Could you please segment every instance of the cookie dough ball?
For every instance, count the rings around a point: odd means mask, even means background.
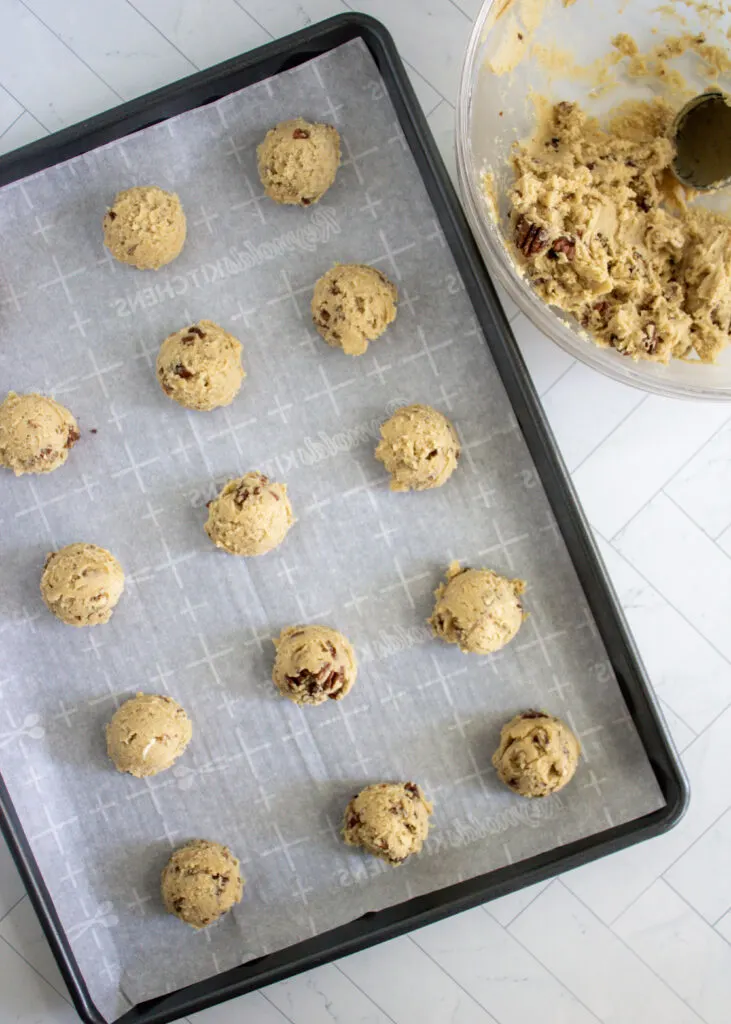
[[[415,404],[397,409],[393,416],[381,426],[381,440],[376,448],[375,457],[382,462],[391,476],[391,491],[425,490],[442,486],[455,470],[460,453],[460,444],[453,425],[442,413],[429,406]]]
[[[548,714],[533,710],[528,710],[517,715],[502,728],[499,746],[492,759],[499,778],[519,795],[530,798],[547,796],[563,788],[572,778],[576,770],[581,750],[579,740],[565,722]]]
[[[174,852],[163,871],[161,888],[163,900],[166,910],[195,929],[202,929],[215,922],[242,899],[244,882],[240,874],[239,861],[228,848],[214,842],[197,839],[188,843]]]
[[[449,643],[456,643],[464,653],[489,654],[499,650],[513,639],[521,626],[524,616],[520,595],[525,591],[525,583],[520,580],[510,580],[489,570],[460,568],[458,563],[451,563],[446,576],[447,582],[439,586],[435,592],[436,600],[434,610],[429,622],[436,636]]]
[[[400,783],[381,783],[365,787],[347,806],[344,819],[343,838],[347,845],[361,846],[369,852],[393,865],[400,865],[411,855],[421,851],[429,829],[429,818],[433,809],[420,787],[412,782]]]
[[[157,378],[164,393],[182,406],[199,411],[207,411],[230,404],[237,394],[245,377],[241,361],[242,346],[238,340],[213,321],[203,320],[166,337],[161,346],[156,363]]]
[[[229,480],[216,499],[209,503],[209,516],[204,528],[215,545],[234,555],[251,556],[264,554],[281,544],[294,521],[294,517],[285,485],[270,481],[268,477],[258,472],[250,472],[240,478]]]
[[[360,355],[366,352],[369,342],[378,338],[395,318],[398,295],[395,285],[380,271],[367,265],[349,264],[337,264],[316,282],[311,305],[312,318],[319,333],[330,346],[342,348],[348,355]]]
[[[117,770],[139,778],[155,775],[171,767],[188,745],[192,735],[192,725],[184,709],[168,696],[139,693],[119,707],[106,728],[107,751]]]
[[[108,550],[92,544],[74,543],[48,555],[40,582],[41,595],[48,608],[64,623],[75,626],[94,626],[108,621],[124,590],[124,573],[120,564]]]
[[[282,695],[301,705],[318,705],[330,699],[341,700],[354,685],[357,673],[357,663],[355,653],[350,643],[340,632],[326,626],[310,625],[285,628],[275,641],[276,655],[273,672],[273,681]]]
[[[104,243],[116,259],[139,269],[157,269],[175,259],[181,253],[186,237],[186,219],[178,196],[154,186],[132,187],[117,194],[113,205],[106,213],[103,221]]]
[[[266,194],[279,204],[307,206],[317,202],[333,183],[340,163],[340,135],[334,127],[326,124],[310,123],[300,118],[281,122],[269,131],[257,149],[259,175]]]
[[[69,451],[80,437],[76,421],[70,411],[52,399],[35,393],[20,395],[10,391],[0,407],[0,466],[10,469],[18,476],[28,473],[37,474],[51,472],[65,463]]]

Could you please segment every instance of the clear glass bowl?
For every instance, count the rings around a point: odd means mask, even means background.
[[[489,271],[531,321],[571,356],[614,379],[661,395],[731,401],[731,347],[712,365],[676,360],[666,366],[649,362],[636,362],[612,349],[598,347],[582,333],[576,321],[544,303],[518,271],[504,235],[509,209],[507,194],[513,175],[508,161],[512,143],[530,135],[536,122],[531,90],[552,100],[576,100],[598,118],[625,99],[643,99],[663,94],[662,83],[621,79],[616,86],[592,96],[593,77],[576,70],[607,54],[617,33],[630,33],[643,53],[672,35],[703,32],[708,40],[730,50],[731,16],[728,4],[711,4],[720,11],[710,12],[701,4],[688,6],[680,2],[659,4],[657,0],[577,0],[567,6],[565,0],[486,0],[477,18],[466,52],[458,101],[456,139],[458,179],[464,206]],[[699,61],[687,56],[672,61],[688,83],[690,95],[703,91],[711,82],[699,74]],[[484,192],[481,175],[493,171],[498,210],[497,223]],[[700,201],[731,217],[731,197],[728,190]],[[512,70],[498,75],[493,68],[508,61],[517,39],[525,55]],[[731,93],[731,78],[722,76],[713,82]],[[535,59],[535,46],[544,47],[542,60]]]

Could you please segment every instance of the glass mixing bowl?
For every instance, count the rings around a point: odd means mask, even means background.
[[[715,365],[676,360],[666,366],[650,362],[636,362],[612,349],[598,347],[582,333],[576,321],[544,303],[517,269],[505,236],[509,210],[507,195],[514,176],[508,159],[513,142],[530,136],[535,125],[534,92],[553,101],[574,100],[600,119],[621,101],[665,96],[680,107],[686,99],[714,84],[731,93],[731,77],[725,74],[712,80],[702,73],[701,62],[690,53],[672,60],[667,66],[680,72],[683,80],[668,76],[669,85],[656,78],[625,79],[620,68],[609,73],[618,80],[602,88],[595,71],[597,63],[611,51],[611,40],[619,33],[630,33],[643,53],[672,36],[703,33],[707,41],[731,51],[731,8],[727,3],[692,0],[487,0],[479,13],[467,49],[460,86],[456,132],[458,180],[465,209],[489,270],[529,319],[571,356],[617,380],[661,395],[731,401],[731,347],[723,352]],[[696,200],[731,217],[731,196],[727,190]],[[494,173],[496,216],[482,186],[484,172]]]

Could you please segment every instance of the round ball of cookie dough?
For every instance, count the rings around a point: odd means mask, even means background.
[[[207,411],[230,404],[238,392],[245,377],[241,361],[242,346],[238,340],[213,321],[203,320],[166,337],[160,348],[156,366],[157,378],[164,393],[184,407],[201,411]]]
[[[427,837],[432,806],[419,786],[411,782],[401,783],[381,783],[369,786],[352,799],[346,808],[343,831],[343,837],[347,845],[359,846],[394,865],[400,865],[411,855],[420,852]]]
[[[169,696],[138,693],[119,707],[106,727],[107,751],[117,770],[139,778],[155,775],[171,767],[188,745],[192,735],[192,725],[184,709]]]
[[[565,722],[553,716],[534,710],[528,710],[517,715],[502,728],[499,746],[492,759],[500,779],[519,795],[530,798],[547,796],[563,788],[572,778],[576,770],[581,750],[579,740]]]
[[[391,491],[425,490],[442,486],[455,470],[460,453],[460,445],[453,425],[442,413],[429,406],[415,404],[398,409],[380,428],[382,438],[375,451],[375,457],[382,462],[391,476]]]
[[[75,626],[90,626],[107,623],[124,590],[124,573],[120,564],[108,550],[92,544],[74,543],[48,555],[40,582],[41,596],[50,611],[64,623]]]
[[[204,528],[215,545],[234,555],[250,556],[261,555],[268,552],[281,543],[295,520],[285,485],[270,481],[268,477],[256,472],[250,472],[240,478],[229,480],[216,499],[209,503],[209,516]]]
[[[10,391],[0,407],[0,466],[10,469],[18,476],[28,473],[37,474],[51,472],[65,463],[68,453],[80,436],[76,421],[70,411],[52,399],[35,393],[20,395]]]
[[[214,842],[198,839],[190,842],[175,851],[162,872],[161,890],[165,909],[195,929],[205,928],[219,919],[242,899],[244,882],[240,874],[239,861],[228,848]]]
[[[520,596],[525,590],[524,581],[507,579],[490,570],[462,568],[454,562],[448,569],[445,584],[441,584],[435,592],[436,600],[434,610],[429,622],[436,636],[449,643],[456,643],[464,653],[489,654],[499,650],[513,639],[521,626],[524,616]]]
[[[318,705],[330,699],[339,701],[348,693],[355,681],[357,673],[357,665],[355,653],[349,641],[339,632],[326,626],[309,625],[285,628],[274,642],[276,649],[276,656],[273,671],[273,681],[282,695],[301,705]]]
[[[257,149],[258,168],[261,181],[267,195],[276,202],[282,204],[307,206],[317,202],[333,183],[340,163],[340,135],[333,126],[319,123],[310,123],[300,118],[282,122],[268,132]]]
[[[118,193],[111,208],[106,213],[103,220],[104,243],[117,260],[140,269],[157,269],[175,259],[181,253],[186,237],[186,219],[178,196],[154,186],[132,187]]]
[[[316,282],[311,305],[312,318],[319,333],[330,346],[342,348],[348,355],[360,355],[366,352],[369,342],[378,338],[395,318],[398,294],[395,285],[380,271],[367,265],[349,264],[337,264]]]

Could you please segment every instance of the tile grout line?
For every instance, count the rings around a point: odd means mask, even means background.
[[[615,937],[627,951],[648,969],[660,983],[677,997],[696,1018],[699,1024],[706,1024],[693,1006],[658,974],[656,970],[649,964],[628,944],[624,938],[615,931],[613,925],[608,925],[578,896],[558,879],[559,884],[584,907],[589,914]],[[631,904],[623,913],[631,909]],[[656,878],[655,882],[660,880]]]
[[[266,34],[270,40],[273,40],[275,37],[248,9],[244,7],[240,0],[234,0],[234,2],[244,14]]]
[[[523,907],[504,925],[493,916],[489,909],[489,903],[485,904],[481,904],[481,908],[489,916],[491,920],[498,924],[503,928],[507,930],[512,923],[526,910],[535,902],[550,885],[553,880],[552,878],[547,885],[543,887],[540,892],[536,893],[527,904]],[[513,895],[522,890],[518,889],[506,895]]]
[[[636,510],[632,515],[612,536],[612,541],[620,535],[660,494],[664,494],[664,488],[668,486],[689,464],[718,434],[728,426],[728,421],[725,421],[722,425],[715,430],[699,447],[695,449],[687,459],[676,469],[672,476],[665,480],[662,484],[651,496],[640,509]],[[726,558],[730,557],[724,552],[722,552]],[[685,512],[687,518],[691,519]]]
[[[5,137],[5,136],[11,129],[27,112],[24,108],[20,112],[0,134],[0,139]]]
[[[171,40],[141,11],[136,7],[132,0],[125,0],[126,3],[145,21],[152,27],[157,34],[168,42],[195,70],[200,70],[197,64],[190,58]]]
[[[689,519],[704,535],[708,539],[718,548],[719,552],[727,558],[729,558],[729,553],[724,550],[718,543],[718,539],[714,537],[683,508],[673,497],[673,496],[663,489],[663,494],[685,518]],[[731,523],[728,523],[721,531],[718,536],[719,538],[728,530]]]
[[[112,86],[82,57],[53,29],[47,24],[40,17],[26,2],[26,0],[17,0],[26,11],[54,37],[59,41],[64,48],[73,55],[121,101],[125,98]]]
[[[575,367],[578,360],[574,359],[569,367],[566,368],[549,386],[545,391],[539,394],[542,405],[543,400],[556,385]]]
[[[693,734],[693,738],[684,750],[705,730],[697,731],[687,723],[687,721],[672,708],[668,701],[663,696],[656,692],[656,695],[660,704],[665,705],[670,712],[677,717],[680,722],[684,726]],[[723,709],[725,712],[726,708]]]
[[[581,460],[574,469],[570,470],[570,475],[573,476],[597,451],[629,418],[632,414],[644,405],[651,396],[647,394],[639,402],[620,419],[607,436],[597,443]]]
[[[455,0],[448,0],[452,7],[459,11],[472,25],[473,21],[471,16],[465,11],[459,5]]]
[[[558,977],[549,967],[510,930],[512,925],[527,907],[522,910],[504,930],[509,934],[511,938],[551,976],[562,989],[570,994],[573,999],[587,1011],[598,1024],[602,1024],[601,1020],[593,1010],[574,992],[563,982]],[[539,895],[540,896],[549,889],[552,885],[561,879],[558,877],[554,877]]]
[[[288,1014],[280,1009],[266,993],[265,989],[261,988],[253,991],[258,991],[262,996],[275,1010],[275,1011],[281,1015],[283,1019],[289,1022],[289,1024],[295,1024],[295,1022],[290,1018]]]
[[[334,961],[333,965],[343,976],[351,984],[366,998],[393,1024],[397,1024],[394,1018],[371,996],[354,980],[346,972],[340,965],[340,961]]]
[[[664,875],[659,876],[658,881],[662,881],[704,924],[715,931],[715,925],[707,920],[703,914],[695,907],[688,900]],[[717,920],[721,920],[731,908],[730,903]],[[729,941],[723,936],[718,936],[728,943]]]
[[[51,129],[46,126],[36,115],[27,109],[27,108],[7,86],[4,81],[0,80],[0,87],[27,113],[41,126],[47,134],[51,134]]]
[[[26,897],[27,894],[24,887],[23,894],[19,898],[0,918],[0,925],[4,922],[9,915],[13,912]]]
[[[679,615],[693,631],[711,647],[727,664],[731,665],[731,659],[724,654],[720,649],[685,616],[668,597],[664,594],[615,546],[613,542],[592,525],[592,529],[595,533],[601,539],[633,569],[635,573]],[[729,705],[727,705],[712,721],[707,724],[701,732],[695,735],[701,736],[717,719]],[[672,707],[667,700],[668,706]]]
[[[505,1024],[502,1020],[494,1016],[492,1012],[474,995],[467,989],[441,964],[426,950],[417,942],[412,933],[408,933],[405,937],[415,945],[425,956],[447,977],[476,1005],[484,1010],[495,1024]]]
[[[0,935],[0,940],[32,970],[44,983],[70,1006],[73,1008],[73,1005],[67,993],[62,992],[46,978],[36,967],[6,939]]]

